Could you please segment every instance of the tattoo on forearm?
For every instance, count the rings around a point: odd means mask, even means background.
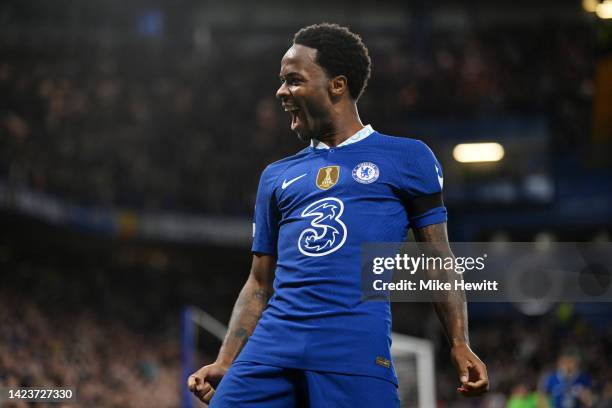
[[[238,339],[243,339],[247,337],[248,337],[248,332],[245,328],[241,327],[239,327],[233,331],[233,337],[237,338]]]
[[[266,288],[253,288],[246,285],[239,295],[230,319],[228,335],[225,339],[220,350],[220,354],[232,360],[237,356],[245,345],[249,337],[254,330],[266,306],[271,295],[271,291]]]
[[[268,290],[264,289],[258,289],[254,291],[253,296],[256,299],[267,304],[268,301],[270,297],[270,293]]]

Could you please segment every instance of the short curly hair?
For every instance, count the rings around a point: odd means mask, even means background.
[[[347,28],[337,24],[323,23],[308,26],[301,29],[294,35],[293,43],[309,47],[317,50],[316,61],[330,76],[345,75],[348,80],[349,93],[354,100],[358,100],[366,87],[371,71],[371,59],[367,48],[359,35],[352,32]]]

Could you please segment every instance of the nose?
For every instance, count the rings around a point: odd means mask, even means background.
[[[280,86],[276,92],[276,98],[280,99],[281,100],[289,95],[288,86],[287,88],[286,82],[283,82]]]

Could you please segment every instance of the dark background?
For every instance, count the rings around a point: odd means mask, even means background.
[[[303,148],[289,129],[289,119],[275,99],[280,61],[295,31],[304,25],[325,21],[344,23],[363,36],[373,58],[373,74],[359,105],[362,120],[383,133],[420,138],[432,148],[444,167],[450,238],[456,241],[609,241],[612,222],[612,23],[586,11],[578,0],[503,3],[482,1],[348,2],[131,1],[4,0],[0,8],[0,386],[70,386],[78,389],[78,407],[178,407],[180,394],[179,312],[186,305],[196,305],[225,323],[250,266],[250,221],[259,174],[267,164]],[[470,305],[472,346],[488,365],[492,382],[490,397],[468,401],[455,397],[456,375],[430,305],[394,304],[394,330],[430,339],[437,345],[437,390],[440,407],[506,407],[510,400],[535,391],[562,351],[576,350],[593,381],[592,406],[607,407],[612,399],[610,308],[608,304],[552,304],[535,311],[509,304]],[[504,145],[506,156],[496,163],[461,164],[450,154],[457,143],[490,140]],[[202,333],[200,362],[213,359],[219,343]]]

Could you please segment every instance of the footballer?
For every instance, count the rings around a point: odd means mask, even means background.
[[[252,269],[234,307],[227,334],[215,362],[200,369],[188,378],[188,387],[199,399],[213,407],[399,407],[398,384],[390,354],[391,315],[389,302],[362,301],[360,245],[364,242],[399,242],[406,239],[408,228],[412,228],[417,241],[434,243],[438,256],[451,256],[446,229],[447,213],[442,200],[442,174],[440,165],[429,148],[419,140],[384,135],[361,123],[356,104],[368,81],[371,63],[368,50],[359,36],[336,24],[319,24],[303,28],[295,34],[292,45],[282,58],[280,74],[281,85],[276,94],[283,107],[291,116],[291,128],[308,146],[296,154],[269,165],[261,174],[255,206]],[[450,343],[452,359],[458,371],[458,393],[477,397],[488,390],[487,368],[470,348],[467,323],[467,311],[463,293],[455,292],[446,301],[433,303]]]

